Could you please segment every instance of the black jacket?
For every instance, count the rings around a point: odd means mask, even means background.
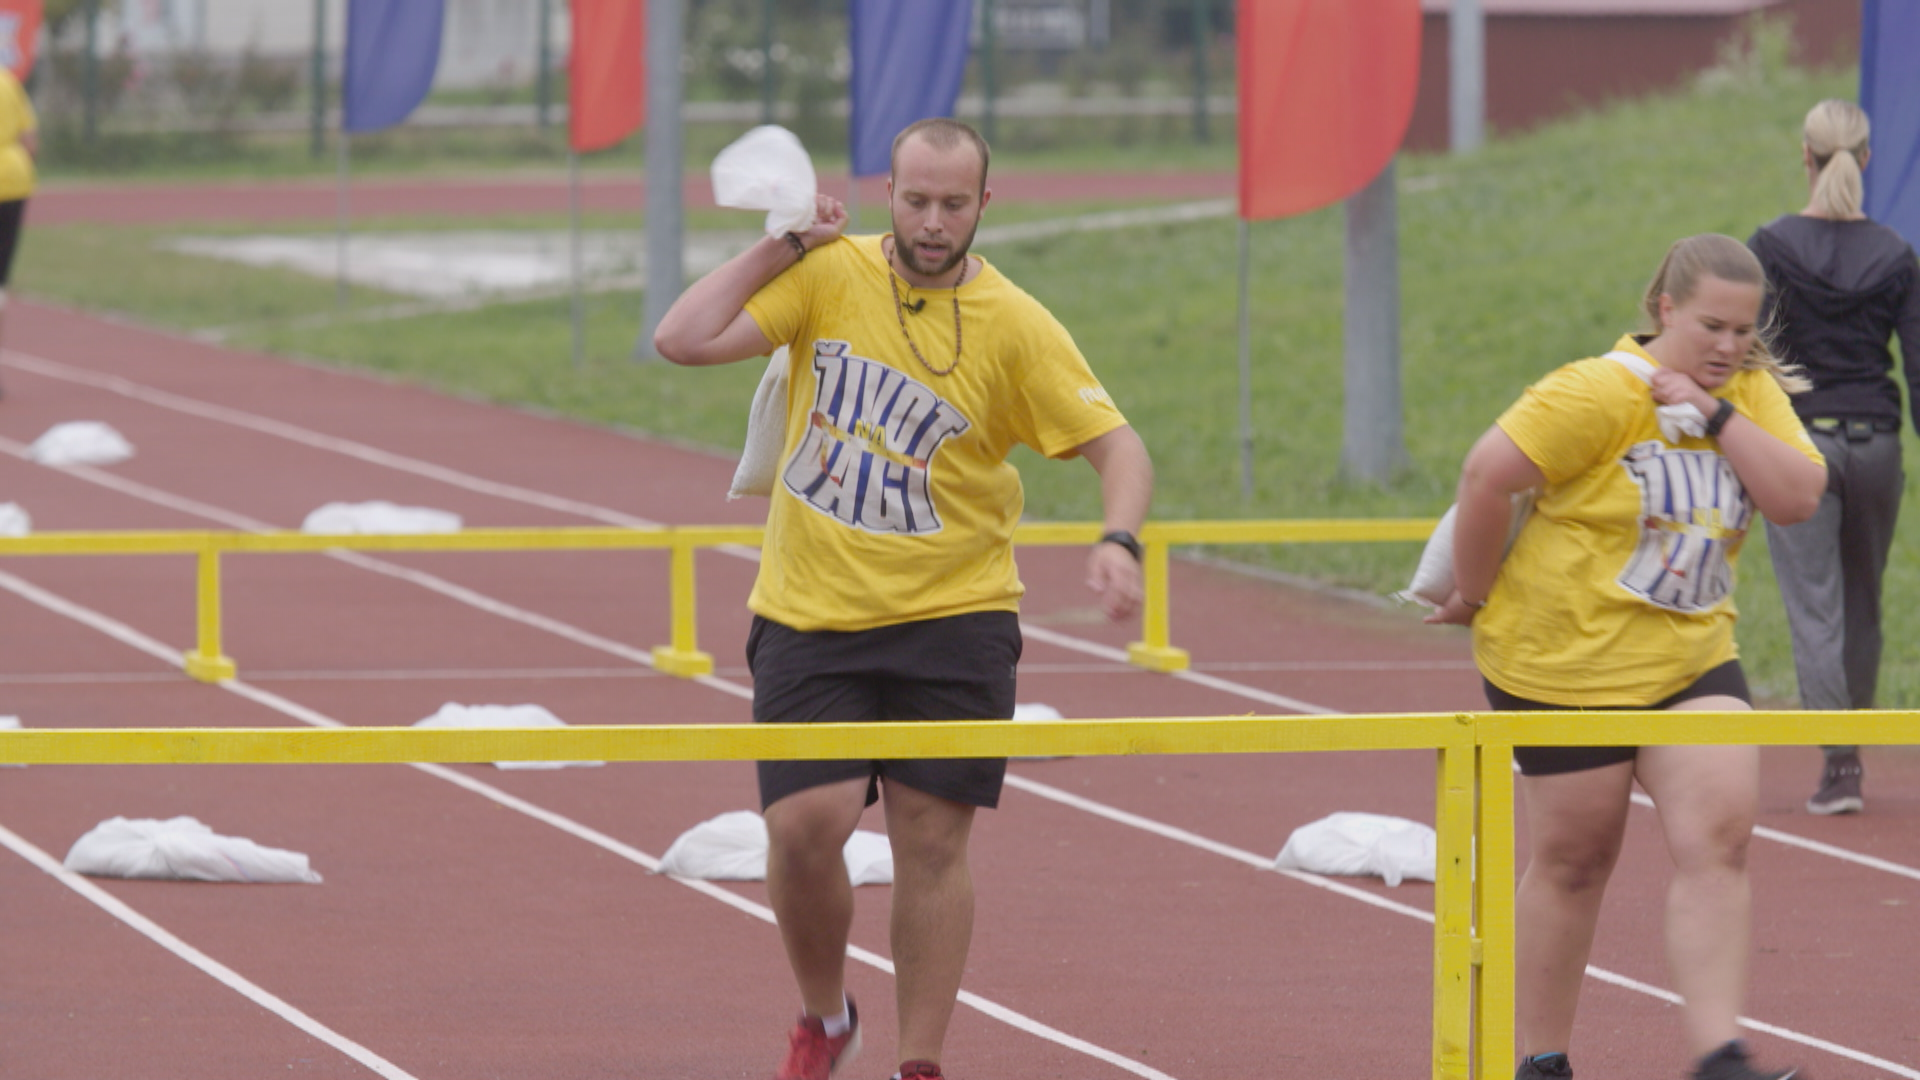
[[[1775,351],[1810,376],[1815,389],[1792,398],[1801,418],[1900,420],[1900,389],[1892,377],[1891,337],[1898,333],[1909,387],[1920,386],[1920,264],[1912,247],[1893,230],[1869,220],[1835,221],[1795,214],[1783,216],[1757,230],[1747,243],[1763,265],[1770,287],[1762,311],[1763,325],[1773,324]],[[1920,403],[1914,406],[1915,429],[1920,430]]]

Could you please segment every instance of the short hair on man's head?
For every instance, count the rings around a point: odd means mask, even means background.
[[[985,139],[968,124],[948,118],[929,118],[914,122],[901,131],[893,141],[890,158],[890,171],[897,171],[897,162],[900,149],[910,138],[918,137],[934,148],[940,150],[951,150],[964,144],[971,144],[978,153],[981,164],[981,186],[984,191],[990,157],[990,149]]]

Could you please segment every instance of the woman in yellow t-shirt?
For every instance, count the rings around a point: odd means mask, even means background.
[[[1460,479],[1454,548],[1456,591],[1428,621],[1470,625],[1490,704],[1497,710],[1609,709],[1744,710],[1751,706],[1733,638],[1734,567],[1755,512],[1784,525],[1811,516],[1826,486],[1826,469],[1786,397],[1807,385],[1772,357],[1757,326],[1766,281],[1758,260],[1735,238],[1703,234],[1674,244],[1645,294],[1653,334],[1621,338],[1610,354],[1565,365],[1529,389],[1470,450]],[[1750,1065],[1736,1026],[1746,984],[1750,896],[1744,856],[1757,811],[1759,756],[1751,746],[1516,747],[1532,854],[1516,895],[1517,1022],[1522,1047],[1519,1080],[1572,1077],[1566,1053],[1605,886],[1620,851],[1635,780],[1653,797],[1675,870],[1666,907],[1666,949],[1672,977],[1685,1002],[1684,1025],[1697,1080],[1783,1080],[1793,1072],[1761,1073]],[[1512,494],[1536,490],[1535,510],[1504,557]]]
[[[22,228],[26,203],[35,185],[34,158],[38,150],[37,120],[29,98],[16,77],[4,67],[0,67],[0,340],[4,340],[4,324],[11,267]]]

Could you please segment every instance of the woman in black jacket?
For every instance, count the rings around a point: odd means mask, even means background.
[[[1803,153],[1812,195],[1805,209],[1760,227],[1749,240],[1772,286],[1764,315],[1774,325],[1776,350],[1814,382],[1812,391],[1794,396],[1793,405],[1828,463],[1828,489],[1813,519],[1791,526],[1768,525],[1769,547],[1789,619],[1802,708],[1844,710],[1873,707],[1881,655],[1881,581],[1895,529],[1904,480],[1901,451],[1901,391],[1892,376],[1891,338],[1898,334],[1909,387],[1920,386],[1920,263],[1906,239],[1864,215],[1862,171],[1869,159],[1867,114],[1850,102],[1827,99],[1805,117]],[[1827,746],[1820,786],[1806,806],[1815,815],[1862,811],[1862,768],[1857,746]],[[1914,402],[1915,424],[1920,429],[1920,402]]]

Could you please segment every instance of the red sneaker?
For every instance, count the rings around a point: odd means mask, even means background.
[[[891,1080],[945,1080],[939,1065],[930,1061],[916,1060],[903,1063],[899,1072]]]
[[[785,1059],[774,1076],[774,1080],[830,1080],[857,1056],[861,1047],[858,1013],[852,1002],[848,998],[848,1010],[852,1022],[848,1032],[836,1037],[826,1035],[823,1021],[817,1017],[803,1015],[790,1033],[790,1046]]]

